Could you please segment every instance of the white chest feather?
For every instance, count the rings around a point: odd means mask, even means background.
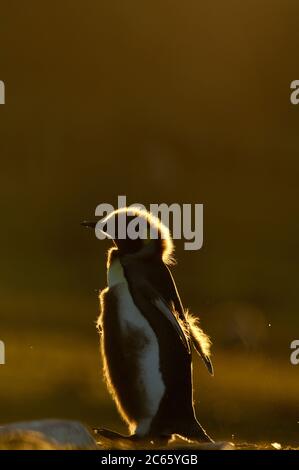
[[[108,271],[108,286],[113,289],[118,300],[118,312],[122,334],[125,336],[134,330],[147,339],[136,353],[137,365],[136,375],[140,384],[140,392],[143,394],[148,416],[146,419],[142,419],[137,425],[136,433],[141,435],[146,433],[154,417],[158,410],[160,403],[165,391],[165,387],[160,370],[159,344],[155,333],[146,319],[135,304],[129,290],[127,281],[120,262],[116,259],[111,265]]]

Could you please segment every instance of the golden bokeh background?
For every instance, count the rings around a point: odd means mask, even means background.
[[[299,7],[297,0],[233,0],[212,2],[167,0],[159,1],[30,1],[1,4],[0,33],[0,78],[6,84],[6,104],[0,107],[1,202],[1,236],[0,337],[6,344],[6,365],[0,367],[0,422],[51,417],[79,419],[92,425],[124,430],[102,382],[95,322],[97,314],[97,289],[105,287],[105,253],[110,243],[100,241],[80,226],[80,220],[91,217],[100,202],[117,203],[117,195],[127,194],[128,203],[204,203],[204,246],[199,252],[183,251],[183,241],[176,242],[177,264],[174,273],[184,305],[200,315],[203,328],[212,336],[215,377],[210,379],[199,360],[195,362],[196,403],[200,420],[215,439],[299,443],[299,368],[290,364],[290,342],[299,338],[298,299],[298,239],[299,108],[290,104],[290,82],[298,77]]]

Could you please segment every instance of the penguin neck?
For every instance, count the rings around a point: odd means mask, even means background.
[[[108,267],[107,273],[107,277],[108,287],[111,288],[119,284],[125,283],[126,281],[123,268],[120,261],[118,257],[114,258]]]

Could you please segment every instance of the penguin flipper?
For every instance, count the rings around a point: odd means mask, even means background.
[[[212,376],[214,375],[214,371],[212,362],[210,358],[210,350],[211,342],[209,337],[203,331],[198,324],[198,318],[191,316],[187,310],[186,312],[186,317],[189,328],[190,339],[191,339],[194,348],[199,355],[203,361],[207,369]]]
[[[169,268],[164,264],[164,281],[168,288],[171,293],[171,301],[173,308],[177,315],[187,334],[193,345],[196,351],[200,356],[204,363],[209,373],[213,376],[214,372],[212,362],[209,356],[210,341],[207,335],[200,328],[197,323],[197,319],[190,315],[189,311],[184,309],[179,295],[175,281]]]
[[[180,325],[175,316],[169,308],[163,298],[159,297],[158,297],[153,300],[154,305],[158,308],[158,309],[170,322],[180,337],[181,340],[188,351],[189,353],[190,351],[190,347],[186,337]]]
[[[161,296],[159,292],[148,283],[144,281],[141,288],[144,297],[148,299],[148,301],[152,304],[154,308],[158,310],[171,324],[176,333],[180,338],[183,344],[189,353],[191,353],[189,342],[181,326],[174,313],[172,312],[164,298]]]
[[[192,343],[194,347],[194,348],[199,355],[203,361],[207,369],[211,376],[214,376],[214,370],[212,362],[209,356],[204,353],[200,345],[197,340],[192,337]]]
[[[152,303],[158,308],[160,312],[164,314],[172,324],[183,342],[189,353],[190,351],[190,340],[203,361],[209,373],[213,376],[214,372],[213,365],[209,355],[211,342],[209,338],[198,325],[198,320],[194,317],[186,310],[184,310],[177,292],[174,281],[171,277],[173,292],[172,310],[168,305],[165,299],[151,286],[147,284],[146,285],[147,294],[150,295]],[[184,330],[188,332],[185,335]]]

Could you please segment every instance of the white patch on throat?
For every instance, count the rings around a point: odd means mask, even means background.
[[[123,268],[118,258],[114,259],[116,260],[113,260],[108,269],[107,275],[108,287],[113,287],[119,284],[127,282],[124,273]]]

